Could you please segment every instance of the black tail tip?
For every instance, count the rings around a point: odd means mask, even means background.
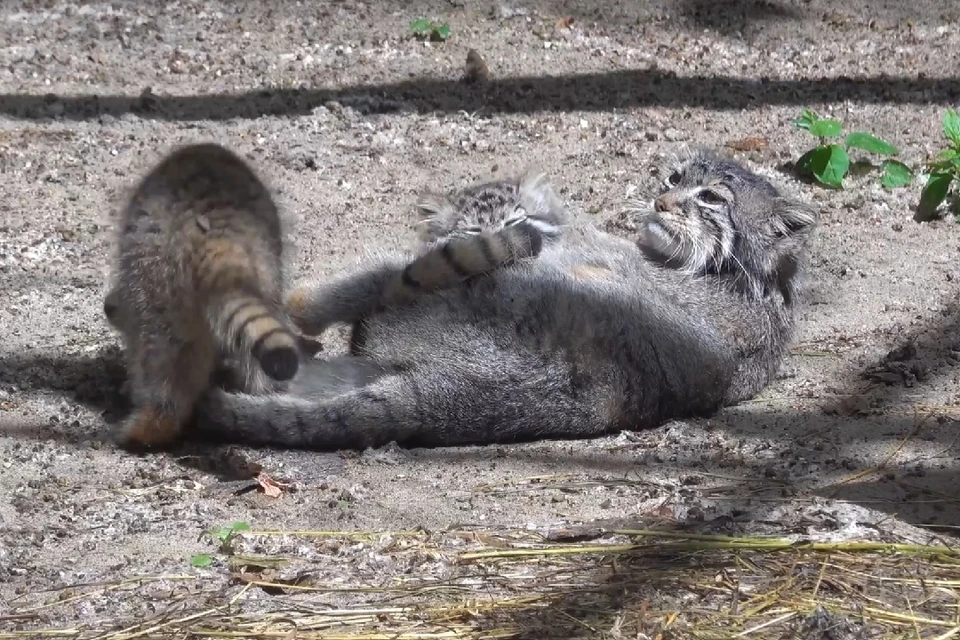
[[[293,378],[297,373],[299,366],[299,355],[296,349],[291,347],[282,347],[263,352],[259,355],[258,359],[265,373],[271,378],[278,381],[285,381]]]

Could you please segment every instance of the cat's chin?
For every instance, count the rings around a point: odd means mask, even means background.
[[[677,255],[683,252],[682,242],[677,237],[671,230],[658,220],[651,219],[644,222],[640,230],[640,235],[639,244],[646,249],[662,255],[666,257]]]

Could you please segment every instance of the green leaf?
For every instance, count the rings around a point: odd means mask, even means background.
[[[898,149],[887,142],[868,133],[860,132],[853,132],[846,136],[845,142],[846,148],[857,148],[872,153],[880,155],[895,155],[899,153]]]
[[[939,161],[950,161],[959,157],[960,157],[960,150],[951,148],[939,152],[936,158]]]
[[[918,207],[918,217],[927,220],[932,219],[941,203],[946,199],[953,176],[949,173],[934,173],[929,176],[926,184],[923,189]]]
[[[193,567],[202,568],[209,566],[213,563],[213,558],[208,554],[198,554],[191,557],[190,562]]]
[[[881,166],[883,174],[881,180],[881,184],[884,188],[893,189],[903,187],[907,185],[912,181],[913,175],[913,171],[905,164],[897,160],[892,160],[888,159],[883,162]]]
[[[793,123],[796,127],[807,130],[810,130],[811,125],[819,119],[816,113],[808,109],[803,109],[799,118],[795,119]]]
[[[250,525],[246,522],[242,521],[238,521],[233,524],[231,528],[233,533],[244,531],[250,531],[251,529]]]
[[[445,24],[434,27],[433,34],[438,40],[445,41],[449,38],[451,33],[449,25]]]
[[[429,32],[431,27],[431,24],[429,20],[425,18],[421,18],[411,22],[410,27],[410,31],[415,34],[423,34]]]
[[[801,156],[797,161],[795,165],[796,170],[802,175],[813,175],[812,162],[812,158],[821,147],[817,147],[810,150]]]
[[[831,119],[819,119],[812,123],[809,130],[813,135],[821,138],[828,137],[832,137],[840,135],[842,131],[842,126],[839,121]]]
[[[955,167],[960,168],[960,157],[956,157],[954,158],[937,161],[929,162],[924,165],[930,170],[929,173],[949,173],[953,171]]]
[[[819,182],[830,187],[843,188],[843,179],[849,170],[850,164],[849,156],[843,146],[838,144],[819,146],[813,152],[809,161],[810,171]]]
[[[954,145],[960,147],[960,115],[952,109],[948,109],[945,113],[943,119],[943,129],[946,136]]]

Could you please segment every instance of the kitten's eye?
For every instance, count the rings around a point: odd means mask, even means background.
[[[480,234],[482,231],[482,227],[474,225],[476,226],[470,226],[466,227],[463,231],[468,234]]]
[[[716,191],[709,189],[701,189],[696,196],[701,203],[708,205],[720,205],[725,204],[726,200]]]
[[[681,171],[676,170],[666,178],[665,183],[670,187],[674,187],[678,185],[682,177]]]

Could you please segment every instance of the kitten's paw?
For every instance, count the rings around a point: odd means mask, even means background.
[[[181,426],[177,420],[171,416],[164,414],[155,408],[141,408],[136,411],[114,434],[118,446],[131,451],[141,451],[145,450],[167,448],[178,440],[181,432]]]
[[[514,237],[509,243],[512,247],[513,259],[520,259],[537,257],[542,250],[544,237],[541,231],[535,226],[529,223],[529,219],[507,226],[502,233],[506,233]]]
[[[289,293],[284,302],[284,308],[294,325],[304,334],[312,336],[320,335],[330,326],[334,323],[334,319],[325,317],[319,288],[315,286],[301,285]]]

